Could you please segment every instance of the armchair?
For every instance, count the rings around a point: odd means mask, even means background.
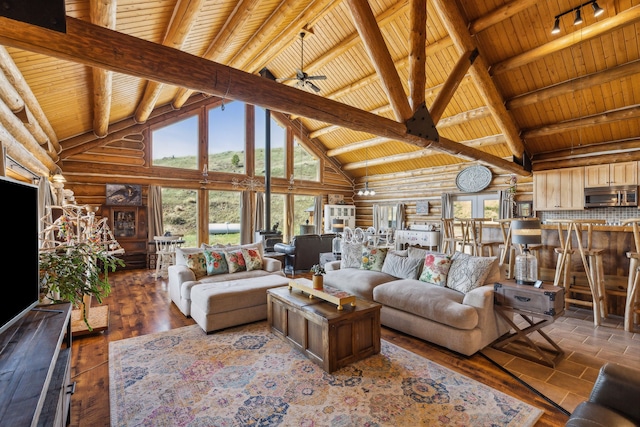
[[[277,243],[274,246],[274,252],[285,253],[284,273],[293,275],[298,271],[308,271],[315,264],[319,264],[319,254],[325,252],[332,252],[332,240],[337,235],[332,233],[319,235],[318,234],[300,235],[294,236],[289,244]]]
[[[640,425],[640,385],[640,371],[612,363],[606,363],[601,369],[591,392],[589,400],[578,405],[565,425],[571,427],[587,427],[605,426],[628,427]]]

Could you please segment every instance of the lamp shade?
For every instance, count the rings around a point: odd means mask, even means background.
[[[539,218],[533,218],[531,219],[525,219],[513,220],[511,223],[511,227],[512,243],[526,245],[537,244],[541,244],[541,226]]]

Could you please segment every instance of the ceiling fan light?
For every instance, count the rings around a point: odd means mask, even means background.
[[[595,17],[599,16],[604,13],[604,9],[603,9],[599,6],[595,0],[594,0],[592,4],[593,9],[594,11],[594,15]]]
[[[555,17],[555,22],[552,30],[551,31],[552,34],[558,34],[560,31],[560,21],[559,17]]]
[[[575,19],[573,24],[575,25],[579,25],[583,23],[583,21],[581,15],[581,9],[578,8],[576,11]]]

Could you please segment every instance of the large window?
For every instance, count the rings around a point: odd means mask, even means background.
[[[293,155],[294,156],[293,163],[293,171],[295,179],[315,181],[319,181],[320,177],[320,161],[305,149],[299,142],[297,136],[294,140]]]
[[[486,195],[463,196],[455,196],[453,199],[454,217],[459,218],[490,218],[495,219],[499,218],[499,200],[497,195],[491,194],[484,194]]]
[[[209,240],[210,244],[239,244],[241,239],[241,193],[236,191],[209,191]]]
[[[315,198],[314,196],[300,195],[294,195],[294,213],[293,226],[296,233],[294,234],[298,234],[300,225],[306,225],[308,220],[310,224],[316,224],[320,220],[320,227],[316,227],[320,234],[322,231],[322,217],[317,219],[313,218]]]
[[[208,110],[208,171],[236,173],[244,173],[245,169],[245,104],[238,102],[232,102],[225,105],[224,110],[220,107]]]
[[[180,189],[174,188],[162,188],[162,207],[163,223],[164,227],[163,234],[169,232],[172,234],[183,234],[185,242],[184,246],[197,246],[197,195],[195,190]]]
[[[272,117],[270,123],[270,130],[271,136],[270,140],[271,152],[271,177],[285,178],[285,157],[286,152],[285,147],[286,140],[285,129],[278,124]],[[265,132],[266,114],[265,110],[259,107],[255,107],[255,176],[265,176],[265,149],[266,145]]]
[[[162,166],[187,169],[198,169],[197,157],[198,151],[198,116],[193,116],[177,122],[152,130],[151,136],[152,150],[152,164],[155,166]]]

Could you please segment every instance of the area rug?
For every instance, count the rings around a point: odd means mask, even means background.
[[[381,353],[328,374],[283,340],[270,332],[264,321],[207,335],[196,325],[109,343],[109,366],[111,426],[183,426],[187,427],[240,426],[331,426],[336,427],[373,426],[533,426],[542,414],[541,410],[383,340]]]

